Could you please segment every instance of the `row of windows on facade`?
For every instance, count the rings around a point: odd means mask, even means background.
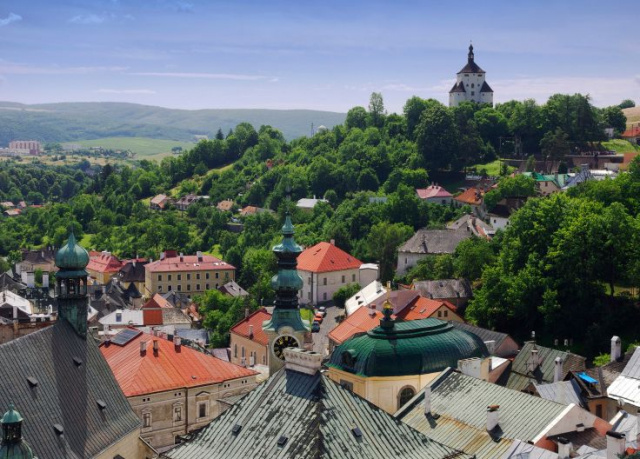
[[[195,290],[196,292],[201,290],[201,284],[196,284],[196,288]],[[191,291],[191,285],[187,283],[186,290],[184,290],[188,292]],[[177,291],[182,291],[182,285],[178,283],[177,287]],[[205,284],[205,290],[209,290],[210,288],[210,284],[206,283],[208,284]],[[167,287],[167,291],[172,291],[172,287],[173,286],[169,285]],[[160,284],[158,287],[158,292],[162,292],[162,287]],[[218,289],[219,285],[220,284],[216,283],[214,288]]]
[[[198,420],[208,417],[208,402],[199,402],[197,406]],[[183,409],[182,405],[175,405],[173,412],[173,422],[176,423],[184,421],[182,415],[183,413]],[[152,428],[152,412],[143,412],[143,428]]]
[[[257,361],[257,354],[254,350],[250,352],[249,366],[254,366]],[[246,357],[245,348],[243,345],[241,348],[241,357],[242,365],[246,365]],[[238,359],[238,345],[234,343],[234,358]],[[262,362],[263,365],[266,365],[266,355],[263,355]]]
[[[178,281],[182,281],[182,275],[177,273],[176,277]],[[206,271],[205,275],[205,279],[208,280],[210,279],[210,273]],[[162,282],[162,274],[158,274],[157,278],[158,282]],[[186,273],[186,280],[191,280],[191,273]],[[167,274],[167,281],[172,281],[172,276],[171,274]],[[201,278],[200,273],[196,273],[196,280],[200,280]],[[215,279],[219,279],[219,272],[215,272]],[[225,271],[225,279],[229,279],[229,273]]]
[[[328,278],[326,277],[325,276],[322,280],[322,285],[324,286],[328,285]],[[343,275],[341,277],[341,281],[344,285],[346,282],[346,277],[347,276]],[[356,280],[356,274],[352,274],[352,277],[351,282],[355,282]],[[308,283],[310,286],[312,282],[312,278],[310,276],[308,279]]]

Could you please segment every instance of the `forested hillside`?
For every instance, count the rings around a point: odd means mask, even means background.
[[[312,122],[315,126],[324,125],[330,127],[343,122],[345,115],[341,113],[304,110],[216,109],[200,110],[182,110],[123,103],[64,103],[29,105],[6,102],[0,102],[0,145],[6,145],[9,141],[19,139],[31,139],[46,142],[61,142],[96,139],[107,137],[144,137],[182,141],[191,141],[194,135],[207,135],[211,138],[219,128],[226,132],[241,122],[247,122],[256,126],[269,124],[280,130],[288,140],[304,135],[310,135]]]
[[[138,255],[156,258],[163,249],[176,249],[189,254],[199,250],[220,254],[238,268],[239,282],[257,298],[269,300],[272,294],[269,280],[276,266],[270,248],[277,241],[285,207],[292,209],[298,243],[306,246],[329,239],[363,261],[380,263],[383,280],[393,279],[397,247],[421,227],[440,227],[466,210],[422,202],[414,189],[428,185],[431,176],[451,174],[465,167],[494,160],[501,149],[506,154],[503,138],[518,137],[523,155],[542,152],[547,157],[561,160],[571,149],[602,138],[603,126],[614,124],[619,131],[625,126],[618,107],[597,110],[584,95],[557,95],[541,106],[532,101],[514,101],[491,108],[468,104],[451,109],[434,100],[408,99],[402,115],[387,115],[380,94],[373,94],[369,108],[357,107],[349,111],[344,123],[312,136],[288,141],[280,131],[264,124],[256,130],[250,123],[239,123],[233,131],[202,142],[181,156],[165,158],[160,164],[143,160],[135,167],[106,165],[96,177],[80,179],[79,170],[61,168],[49,172],[59,178],[51,180],[33,167],[0,162],[0,199],[32,199],[39,192],[50,204],[40,209],[28,209],[24,215],[0,223],[0,255],[14,255],[18,248],[62,243],[69,226],[94,249],[111,251],[123,257]],[[466,276],[476,283],[478,293],[468,309],[468,316],[485,326],[493,326],[522,338],[535,329],[540,337],[580,339],[589,354],[596,353],[600,335],[623,333],[626,325],[616,318],[636,315],[629,296],[617,295],[621,287],[639,287],[640,169],[635,162],[630,172],[610,181],[590,182],[565,195],[532,199],[514,216],[512,226],[489,242],[477,238],[461,245],[453,256],[438,257],[421,266],[409,276]],[[149,210],[146,199],[161,192],[181,195],[191,192],[210,196],[213,203],[232,198],[238,208],[248,205],[273,209],[275,214],[266,212],[243,218],[244,229],[240,234],[227,230],[233,215],[200,202],[186,212]],[[314,195],[329,200],[307,214],[286,203]],[[77,188],[67,190],[61,185],[67,177],[76,177]],[[614,315],[613,310],[628,312],[627,316]]]

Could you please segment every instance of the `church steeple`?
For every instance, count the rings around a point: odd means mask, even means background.
[[[59,270],[56,274],[56,295],[58,302],[58,310],[59,318],[67,320],[81,337],[86,337],[87,329],[88,302],[87,293],[87,280],[88,274],[85,269],[89,262],[88,252],[77,243],[72,231],[67,242],[56,254],[55,262]]]
[[[2,427],[2,440],[0,448],[0,458],[14,459],[30,459],[34,458],[33,452],[28,444],[22,440],[22,425],[23,419],[19,412],[17,412],[11,403],[8,410],[0,420]]]
[[[282,242],[274,247],[273,251],[278,259],[278,271],[271,281],[272,287],[275,291],[276,295],[271,319],[263,323],[263,330],[269,339],[269,362],[270,374],[274,373],[284,365],[284,349],[288,347],[301,347],[305,345],[306,336],[310,329],[309,323],[301,318],[298,300],[298,293],[304,284],[297,270],[297,257],[303,250],[293,239],[294,229],[290,215],[287,211],[285,221],[281,231],[283,236]]]
[[[468,59],[468,63],[473,63],[474,61],[473,45],[471,43],[469,46]]]

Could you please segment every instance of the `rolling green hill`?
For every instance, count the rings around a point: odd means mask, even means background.
[[[342,113],[307,110],[227,109],[183,110],[124,103],[99,102],[79,103],[63,103],[28,105],[9,102],[0,102],[0,145],[5,145],[13,139],[32,139],[47,142],[67,142],[116,137],[141,137],[189,142],[193,140],[194,135],[207,135],[212,137],[220,127],[225,134],[241,122],[248,122],[256,128],[268,124],[281,131],[288,140],[310,133],[312,122],[315,126],[324,125],[330,127],[343,123],[346,115]]]

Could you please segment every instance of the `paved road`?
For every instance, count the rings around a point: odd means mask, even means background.
[[[344,313],[344,309],[331,305],[327,305],[327,313],[320,327],[320,331],[312,334],[313,336],[313,351],[320,353],[324,356],[328,356],[328,347],[329,343],[327,334],[339,323],[335,320],[337,316]]]

